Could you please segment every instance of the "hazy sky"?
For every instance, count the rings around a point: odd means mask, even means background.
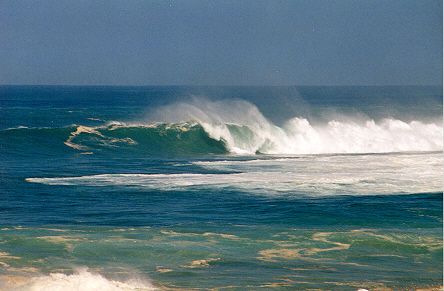
[[[0,0],[0,84],[121,85],[386,85],[443,84],[443,2],[439,0],[269,0],[265,1],[257,0],[94,0]]]

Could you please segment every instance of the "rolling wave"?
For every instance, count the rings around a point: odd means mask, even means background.
[[[232,153],[237,154],[322,154],[345,153],[372,153],[438,151],[443,151],[443,131],[442,122],[430,123],[417,120],[408,122],[391,118],[382,119],[377,121],[370,119],[362,121],[349,118],[343,118],[322,123],[312,123],[301,117],[295,117],[289,120],[282,126],[277,126],[268,121],[253,104],[240,100],[226,103],[205,101],[192,104],[181,104],[165,108],[162,112],[170,118],[184,118],[185,122],[170,121],[150,123],[146,122],[129,124],[117,122],[112,122],[104,126],[92,127],[77,125],[61,128],[16,128],[3,131],[2,135],[11,145],[22,146],[24,151],[30,152],[46,151],[51,152],[55,150],[65,151],[68,149],[88,153],[102,152],[135,153],[151,156],[164,155],[195,155]]]
[[[417,120],[407,122],[398,119],[388,118],[377,120],[338,115],[326,122],[322,121],[311,121],[302,117],[293,117],[281,126],[277,126],[270,122],[259,110],[255,105],[243,100],[234,100],[210,101],[197,97],[186,103],[178,103],[159,108],[153,115],[156,120],[172,123],[182,120],[194,120],[200,124],[209,137],[224,144],[227,151],[238,154],[322,154],[345,153],[377,153],[427,151],[443,151],[443,135],[442,116],[435,122],[424,122]]]
[[[313,125],[303,118],[293,118],[284,127],[270,126],[266,128],[253,128],[243,125],[224,124],[220,125],[204,125],[210,136],[217,140],[222,140],[230,152],[244,154],[260,153],[267,154],[321,154],[344,153],[377,153],[400,152],[429,151],[441,151],[443,147],[443,127],[436,124],[427,124],[417,121],[407,123],[399,120],[385,119],[378,122],[370,120],[362,124],[351,122],[346,123],[333,120],[323,125]]]

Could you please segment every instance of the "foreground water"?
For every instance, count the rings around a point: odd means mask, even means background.
[[[434,87],[315,87],[287,88],[265,87],[215,88],[159,87],[133,88],[99,87],[4,87],[1,110],[2,192],[0,199],[0,286],[2,290],[387,290],[442,290],[442,179],[443,167],[442,144],[442,89]]]

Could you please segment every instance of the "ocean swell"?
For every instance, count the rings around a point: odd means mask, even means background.
[[[221,154],[229,153],[243,155],[263,154],[278,155],[378,153],[403,152],[426,152],[443,150],[443,131],[442,118],[435,122],[417,120],[407,121],[391,118],[377,120],[369,119],[364,120],[345,116],[325,122],[321,122],[301,117],[291,118],[281,126],[277,126],[267,120],[255,105],[243,100],[213,101],[196,99],[191,102],[175,104],[160,108],[150,116],[150,120],[127,122],[109,122],[105,125],[93,127],[79,125],[57,128],[28,128],[22,127],[3,130],[2,137],[6,142],[2,148],[7,152],[21,151],[25,155],[45,154],[50,155],[76,152],[85,153],[135,154],[139,156],[171,156]]]

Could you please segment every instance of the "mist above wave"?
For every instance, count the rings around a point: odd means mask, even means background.
[[[388,117],[378,120],[359,118],[348,116],[339,116],[326,122],[314,122],[300,116],[291,118],[281,126],[277,126],[270,122],[259,110],[255,105],[247,101],[238,99],[233,100],[211,101],[201,98],[194,97],[189,102],[180,102],[159,108],[150,115],[150,119],[166,123],[174,123],[193,120],[201,124],[210,137],[218,141],[223,141],[230,152],[241,154],[252,154],[256,153],[273,154],[311,154],[334,153],[372,153],[395,152],[424,151],[441,151],[443,147],[443,130],[442,121],[433,123],[416,120],[408,122]]]

